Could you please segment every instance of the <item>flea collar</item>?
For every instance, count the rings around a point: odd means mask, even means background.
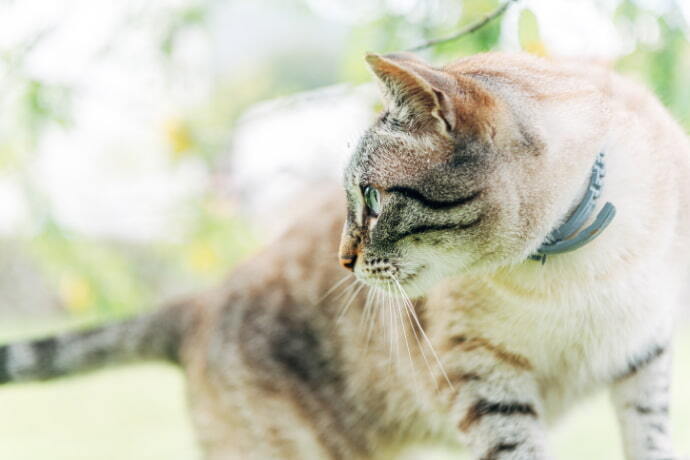
[[[591,225],[583,228],[584,224],[588,221],[594,212],[603,187],[605,172],[604,152],[599,152],[593,166],[588,187],[580,203],[566,221],[550,232],[546,239],[534,254],[530,256],[531,260],[541,261],[544,265],[548,256],[570,252],[576,250],[589,243],[599,236],[610,223],[616,214],[616,208],[612,203],[606,202]]]

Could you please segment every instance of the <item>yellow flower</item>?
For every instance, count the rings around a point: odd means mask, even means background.
[[[187,257],[186,257],[188,265],[198,272],[205,273],[210,273],[215,271],[221,267],[221,260],[211,245],[205,242],[194,242],[187,252]]]
[[[546,46],[541,38],[539,23],[537,16],[529,9],[523,9],[520,14],[519,21],[519,27],[518,31],[519,39],[522,49],[529,53],[539,56],[545,56],[548,54]]]
[[[190,149],[193,145],[192,134],[188,126],[183,119],[175,117],[166,120],[164,127],[166,139],[172,151],[175,158],[179,158],[182,154]]]
[[[548,53],[545,45],[542,41],[536,40],[534,41],[530,41],[526,42],[523,46],[524,50],[530,53],[535,55],[545,57]]]
[[[73,274],[64,274],[59,281],[59,295],[62,302],[69,311],[75,313],[82,313],[87,310],[93,305],[95,296],[92,288],[89,282],[83,277]]]

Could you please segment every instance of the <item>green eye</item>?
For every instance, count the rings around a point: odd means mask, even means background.
[[[381,209],[380,198],[380,194],[378,190],[370,186],[366,186],[363,192],[365,204],[373,216],[379,216]]]

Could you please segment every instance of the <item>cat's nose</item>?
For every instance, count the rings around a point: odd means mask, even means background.
[[[357,254],[353,255],[341,256],[339,260],[341,266],[351,271],[354,271],[355,264],[357,259]]]

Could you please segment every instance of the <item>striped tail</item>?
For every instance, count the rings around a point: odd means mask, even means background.
[[[116,364],[145,360],[164,360],[177,364],[179,360],[179,351],[191,313],[189,304],[177,304],[147,315],[89,330],[67,333],[37,340],[7,344],[0,347],[0,384],[16,382],[51,379]]]

